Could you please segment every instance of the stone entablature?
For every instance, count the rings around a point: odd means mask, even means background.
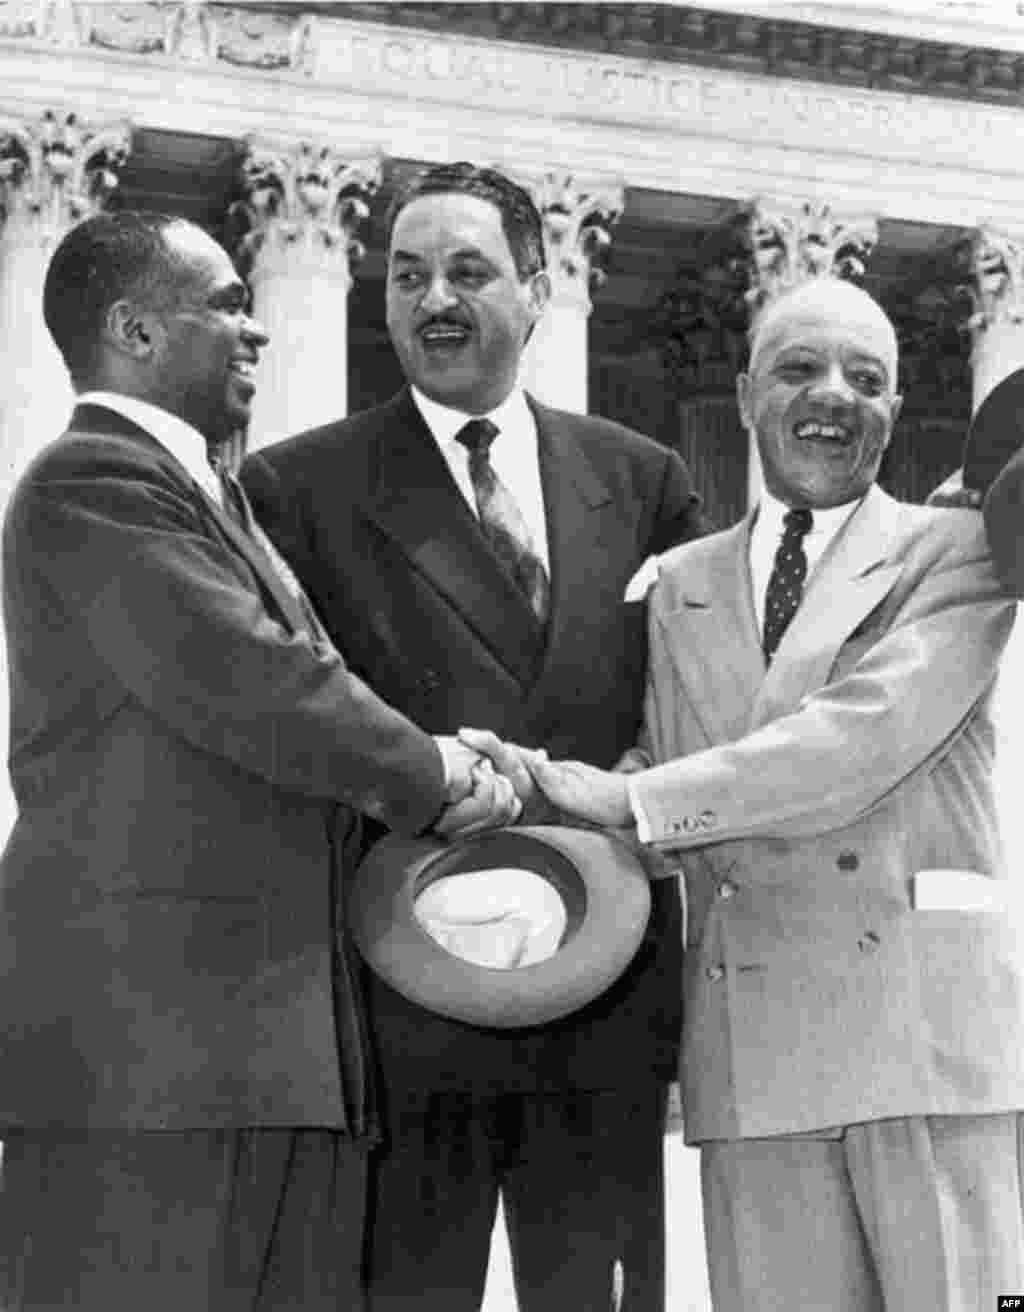
[[[559,47],[668,63],[679,62],[876,89],[1021,105],[1024,101],[1024,31],[1007,24],[971,22],[969,14],[952,11],[900,20],[899,6],[880,6],[865,19],[856,6],[723,4],[719,10],[668,4],[618,3],[586,4],[439,4],[365,3],[290,5],[269,3],[232,5],[189,0],[154,3],[76,3],[72,0],[9,0],[0,6],[0,33],[44,39],[63,46],[88,45],[146,53],[161,52],[200,62],[213,59],[263,68],[303,68],[315,50],[314,18],[342,17],[484,40]]]
[[[163,6],[73,5],[70,0],[19,1],[21,11],[45,12],[49,26],[13,22],[13,4],[0,5],[0,112],[23,118],[62,104],[98,119],[121,116],[153,128],[237,137],[287,135],[291,140],[328,139],[343,153],[365,150],[368,140],[381,155],[412,159],[477,158],[534,176],[558,164],[581,176],[620,176],[628,185],[716,196],[779,194],[819,197],[847,211],[968,226],[984,221],[1012,227],[1024,210],[1024,160],[1019,149],[1024,112],[1014,108],[830,85],[581,50],[558,49],[310,15],[297,8],[284,14],[192,3]],[[96,43],[99,19],[102,15],[105,45]]]

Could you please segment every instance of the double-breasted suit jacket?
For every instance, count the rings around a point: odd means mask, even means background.
[[[358,844],[357,809],[411,834],[428,825],[444,804],[443,767],[434,742],[355,679],[335,650],[311,637],[299,606],[261,551],[198,487],[165,448],[132,422],[100,406],[80,406],[67,433],[38,456],[13,492],[4,528],[4,598],[12,710],[10,768],[19,813],[0,865],[0,959],[3,963],[3,1025],[0,1031],[0,1124],[5,1126],[155,1129],[326,1126],[368,1133],[362,1023],[335,934],[336,881]]]
[[[307,587],[328,630],[349,663],[384,699],[431,732],[452,732],[461,726],[488,727],[510,740],[610,766],[635,738],[642,710],[646,643],[644,607],[623,601],[629,579],[649,554],[663,551],[699,530],[696,502],[685,468],[670,451],[609,421],[560,413],[533,403],[550,548],[551,612],[546,631],[495,558],[408,391],[380,407],[263,450],[248,461],[242,475],[261,521]],[[412,1005],[374,978],[368,985],[384,1074],[404,1088],[492,1091],[633,1087],[644,1072],[672,1078],[680,1024],[681,937],[677,891],[667,885],[658,890],[648,937],[630,971],[607,993],[578,1014],[535,1031],[485,1031],[442,1019]]]
[[[915,875],[951,868],[996,881],[1004,877],[991,784],[993,733],[988,704],[1015,610],[992,569],[978,513],[904,506],[873,487],[811,575],[800,607],[766,673],[757,630],[748,565],[749,522],[680,549],[666,559],[652,598],[646,744],[655,767],[636,778],[636,797],[654,842],[685,875],[689,907],[683,1076],[688,1135],[693,1141],[767,1136],[905,1115],[1003,1112],[1024,1105],[1024,1024],[1020,947],[1010,918],[987,905],[926,906],[915,898]]]

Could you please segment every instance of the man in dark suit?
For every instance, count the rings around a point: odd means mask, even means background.
[[[196,226],[165,216],[127,213],[93,218],[71,230],[55,252],[45,284],[44,313],[80,396],[68,430],[36,458],[13,493],[4,528],[4,598],[12,702],[10,768],[19,814],[0,866],[0,952],[4,978],[0,1118],[5,1148],[0,1238],[0,1301],[6,1307],[232,1312],[268,1308],[338,1309],[359,1306],[366,1157],[376,1133],[362,1020],[337,919],[338,880],[359,843],[359,811],[409,834],[420,831],[471,788],[469,750],[426,734],[384,703],[352,674],[326,638],[301,590],[255,528],[237,480],[207,463],[248,417],[253,367],[268,337],[246,311],[246,292],[224,251]]]
[[[518,380],[522,350],[549,297],[540,216],[527,193],[493,170],[459,164],[429,169],[399,194],[389,217],[387,313],[390,334],[410,386],[383,406],[268,448],[249,459],[243,474],[259,518],[305,585],[346,660],[380,695],[430,731],[449,734],[463,725],[485,726],[517,742],[610,765],[633,740],[641,710],[645,653],[643,605],[624,602],[628,581],[645,559],[698,531],[698,513],[688,474],[676,455],[616,423],[549,410],[525,394]],[[666,1087],[673,1074],[680,1027],[681,932],[678,893],[668,880],[657,888],[649,933],[632,967],[612,989],[573,1017],[536,1030],[486,1031],[429,1015],[374,978],[369,981],[371,1019],[385,1090],[385,1144],[372,1156],[369,1287],[374,1312],[426,1306],[468,1312],[480,1306],[499,1191],[503,1200],[522,1312],[608,1305],[614,1262],[623,1261],[627,1306],[659,1312],[664,1299],[662,1140]]]

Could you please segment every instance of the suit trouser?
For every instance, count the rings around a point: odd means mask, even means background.
[[[331,1131],[258,1129],[242,1131],[4,1133],[0,1221],[0,1305],[8,1312],[48,1312],[52,1309],[101,1312],[352,1312],[362,1306],[360,1264],[364,1214],[366,1151]]]
[[[484,1099],[456,1093],[437,1093],[388,1109],[389,1143],[372,1153],[368,1252],[370,1308],[376,1312],[477,1312],[484,1294],[490,1241],[501,1191],[520,1312],[609,1312],[614,1262],[622,1261],[625,1278],[624,1312],[664,1312],[663,1131],[667,1087],[651,1081],[632,1092],[579,1092],[565,1095],[509,1094]]]
[[[1016,1115],[899,1117],[809,1135],[701,1144],[706,1236],[714,1312],[924,1312],[982,1312],[996,1307],[997,1295],[1024,1293],[1024,1228],[1016,1143]]]

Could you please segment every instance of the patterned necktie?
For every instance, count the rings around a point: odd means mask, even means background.
[[[258,524],[241,483],[225,461],[217,454],[211,454],[209,462],[217,476],[220,485],[223,509],[229,518],[247,535],[266,558],[274,573],[287,591],[295,600],[313,636],[320,642],[328,643],[329,639],[301,585],[290,567]]]
[[[511,493],[498,477],[490,460],[490,447],[499,430],[490,420],[469,421],[455,437],[469,451],[469,471],[482,528],[494,552],[526,596],[538,620],[543,624],[547,620],[550,603],[549,580],[543,564],[535,552],[531,536],[516,502]]]
[[[762,645],[766,660],[769,664],[801,601],[807,570],[807,562],[803,542],[813,523],[812,511],[806,509],[788,509],[783,519],[784,529],[775,557],[765,596],[765,613]]]

